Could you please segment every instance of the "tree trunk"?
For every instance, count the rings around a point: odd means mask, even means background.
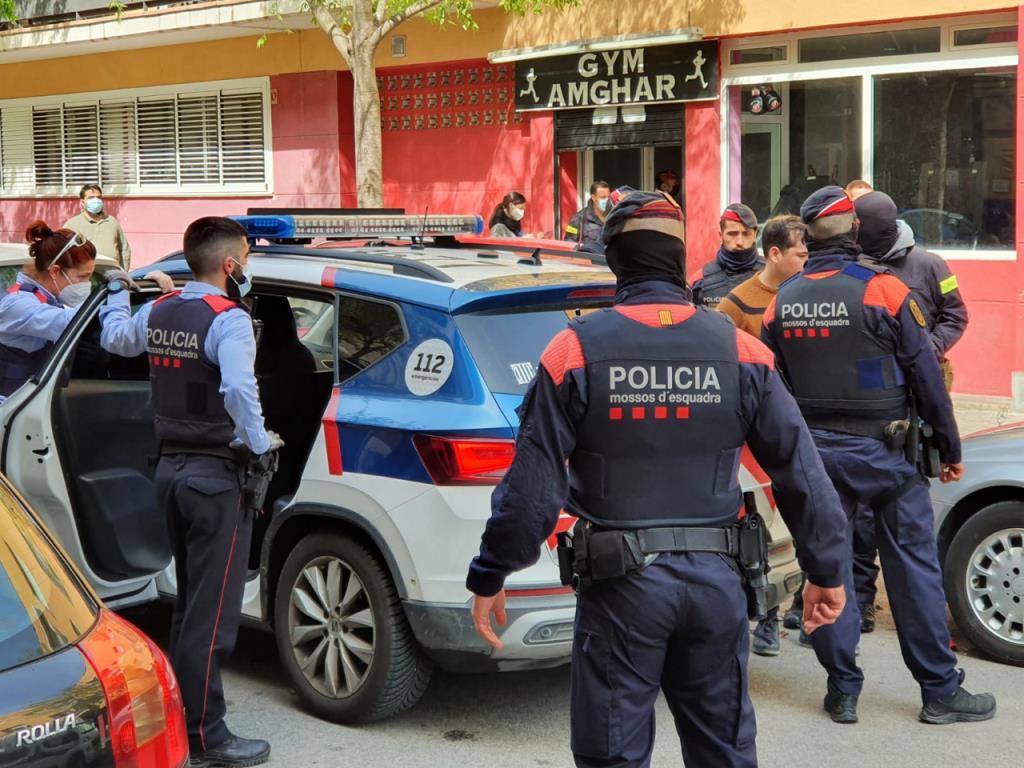
[[[353,111],[355,127],[355,160],[358,203],[360,207],[378,208],[383,207],[381,119],[380,100],[374,65],[374,46],[365,41],[354,40],[351,68],[354,84]]]

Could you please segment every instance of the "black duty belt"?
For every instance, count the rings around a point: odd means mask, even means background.
[[[173,441],[163,441],[160,445],[160,456],[177,455],[183,454],[208,456],[237,461],[239,456],[227,445],[192,443]]]
[[[663,527],[661,528],[649,528],[626,532],[627,536],[631,534],[635,535],[641,552],[645,555],[676,552],[708,552],[735,556],[740,552],[736,527],[707,528],[693,527]]]

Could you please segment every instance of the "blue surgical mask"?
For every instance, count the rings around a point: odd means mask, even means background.
[[[66,306],[71,307],[77,307],[84,303],[91,293],[92,287],[91,282],[87,281],[80,283],[72,283],[69,279],[69,284],[60,291],[57,298]],[[64,278],[68,279],[65,273]]]
[[[252,286],[253,274],[250,266],[247,262],[245,265],[240,265],[240,270],[233,271],[229,276],[228,291],[229,296],[240,299],[245,297],[250,291]]]
[[[603,212],[607,211],[609,203],[609,198],[602,199],[598,199],[597,203],[599,210]]]
[[[94,197],[86,200],[85,203],[85,208],[88,213],[95,215],[97,215],[103,211],[103,202],[102,198]]]

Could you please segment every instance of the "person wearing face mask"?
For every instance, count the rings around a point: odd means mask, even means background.
[[[752,209],[741,203],[733,203],[724,210],[720,219],[720,231],[721,245],[714,260],[706,264],[690,277],[694,305],[716,307],[729,292],[764,268],[766,262],[756,246],[758,222]]]
[[[15,282],[0,299],[0,402],[10,395],[34,374],[57,339],[61,335],[91,291],[91,278],[95,269],[96,250],[93,244],[76,232],[65,229],[53,231],[40,219],[29,225],[26,231],[30,260],[18,274]],[[119,270],[108,271],[109,279],[128,280],[127,274]]]
[[[182,689],[192,766],[258,765],[269,759],[270,745],[265,741],[234,736],[225,723],[226,706],[220,664],[232,652],[239,623],[253,520],[243,504],[236,454],[229,446],[238,440],[255,455],[267,454],[284,446],[278,434],[266,430],[254,371],[256,344],[249,311],[241,302],[253,286],[246,230],[236,222],[219,216],[196,219],[185,231],[183,250],[194,279],[178,291],[146,304],[133,315],[125,292],[114,292],[101,312],[101,345],[109,351],[127,356],[149,353],[156,433],[160,456],[155,475],[156,493],[165,513],[176,568],[178,596],[172,623],[170,657]]]
[[[98,253],[115,259],[124,271],[130,270],[131,256],[131,249],[124,232],[118,221],[104,211],[104,202],[102,189],[97,184],[87,184],[82,187],[79,193],[81,213],[71,218],[64,224],[64,228],[79,232],[94,244]]]
[[[590,199],[588,205],[576,213],[566,227],[564,239],[577,242],[578,249],[595,253],[604,253],[604,248],[601,236],[604,224],[610,205],[610,187],[606,181],[595,181],[590,187]]]
[[[525,215],[526,197],[519,192],[513,191],[505,195],[501,202],[496,206],[489,220],[490,236],[494,238],[510,238],[523,237],[522,220]]]

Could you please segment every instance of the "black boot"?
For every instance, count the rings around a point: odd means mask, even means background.
[[[971,694],[962,687],[958,687],[953,693],[924,705],[919,715],[919,720],[926,723],[935,724],[950,724],[958,722],[973,722],[989,720],[994,716],[996,709],[996,699],[991,693]]]
[[[197,754],[193,754],[190,759],[190,768],[237,768],[260,765],[268,761],[270,753],[270,746],[267,741],[248,739],[232,735],[227,741],[216,747]]]
[[[800,628],[802,624],[803,608],[802,590],[797,592],[790,607],[784,615],[783,626],[787,629],[795,630]]]
[[[833,722],[844,724],[858,723],[857,707],[858,695],[843,694],[835,688],[829,680],[827,693],[824,702],[824,708],[829,714]]]
[[[875,607],[873,603],[870,603],[860,606],[861,622],[860,620],[861,632],[863,634],[871,633],[874,631],[876,622],[875,615]]]

